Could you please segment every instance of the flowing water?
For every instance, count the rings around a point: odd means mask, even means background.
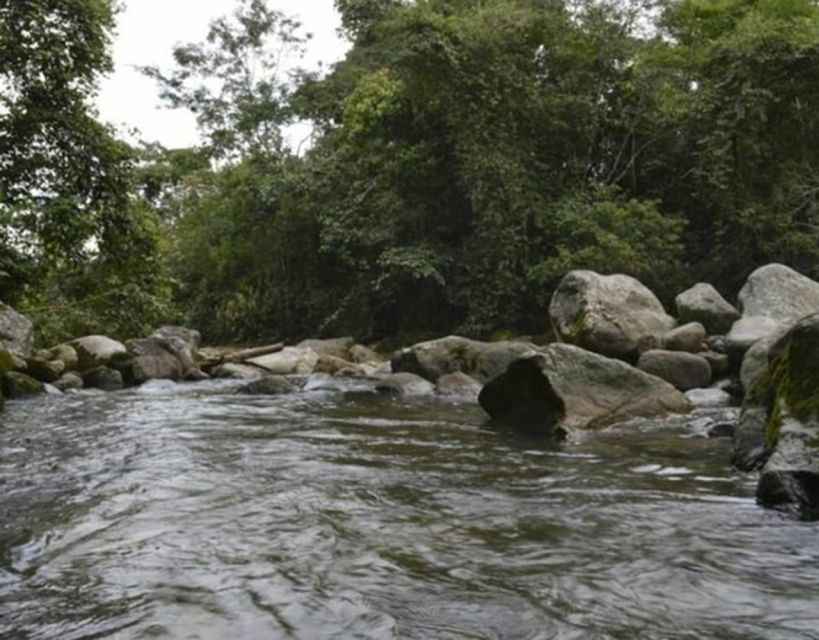
[[[726,410],[661,422],[642,422],[560,445],[492,428],[474,403],[372,398],[364,394],[307,392],[287,397],[232,396],[231,383],[159,384],[112,394],[84,393],[8,404],[0,422],[0,637],[6,639],[155,638],[208,639],[323,638],[754,639],[819,639],[819,525],[756,507],[753,497],[755,477],[735,474],[729,467],[730,443],[703,434]]]

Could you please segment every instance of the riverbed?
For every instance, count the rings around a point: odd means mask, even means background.
[[[707,438],[708,427],[733,416],[735,409],[702,410],[684,418],[639,422],[559,443],[491,426],[476,402],[374,397],[351,388],[274,397],[237,396],[232,382],[158,383],[111,394],[88,392],[9,403],[0,418],[0,637],[7,639],[173,638],[196,639],[336,638],[683,639],[818,639],[819,631],[819,525],[755,505],[755,478],[730,469],[730,440]]]

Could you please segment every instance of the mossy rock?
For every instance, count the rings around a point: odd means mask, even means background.
[[[0,349],[0,376],[3,376],[15,369],[15,360],[10,352],[4,349]]]
[[[2,391],[4,396],[9,399],[17,399],[37,395],[44,393],[45,389],[44,385],[40,382],[29,376],[18,372],[9,372],[3,376],[2,383]]]

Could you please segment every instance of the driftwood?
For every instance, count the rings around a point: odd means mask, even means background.
[[[275,344],[247,349],[226,355],[222,361],[226,363],[241,363],[254,358],[282,351],[285,344],[280,342]]]

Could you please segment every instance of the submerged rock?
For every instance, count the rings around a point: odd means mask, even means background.
[[[560,340],[599,354],[632,362],[636,361],[640,353],[659,346],[664,335],[676,326],[676,321],[666,313],[661,303],[651,291],[636,279],[625,275],[601,275],[591,271],[571,271],[565,276],[553,294],[549,309],[551,322],[557,336]]]
[[[663,379],[682,391],[706,387],[711,383],[712,373],[709,363],[702,357],[689,353],[678,351],[652,350],[642,354],[639,360],[638,368],[645,372]]]
[[[376,392],[383,395],[404,396],[415,396],[432,395],[434,392],[434,387],[432,383],[418,375],[410,373],[403,372],[388,375],[377,383],[375,389]]]
[[[22,356],[28,356],[31,352],[33,344],[33,326],[30,320],[6,304],[0,302],[0,349],[4,349]]]
[[[481,382],[485,382],[503,372],[512,361],[535,347],[530,343],[509,341],[493,342],[482,342],[458,336],[448,336],[443,338],[417,344],[399,351],[392,357],[392,371],[396,373],[412,373],[420,376],[433,383],[446,374],[460,372],[470,376]]]
[[[669,383],[618,360],[608,358],[568,344],[553,344],[538,352],[533,352],[511,363],[506,372],[489,382],[482,390],[479,397],[480,404],[489,415],[496,420],[549,433],[556,429],[597,429],[638,417],[660,417],[673,413],[686,413],[692,409],[691,403]]]
[[[703,325],[708,334],[722,335],[728,332],[732,326],[740,317],[739,311],[724,299],[722,295],[711,285],[706,283],[699,283],[690,289],[678,295],[675,301],[679,320],[683,323],[697,322]]]
[[[44,384],[30,376],[17,372],[10,372],[5,374],[2,379],[2,395],[9,399],[18,399],[41,394],[45,392]]]
[[[251,395],[281,395],[295,393],[298,388],[285,378],[280,376],[268,376],[248,383],[236,391],[238,394]]]

